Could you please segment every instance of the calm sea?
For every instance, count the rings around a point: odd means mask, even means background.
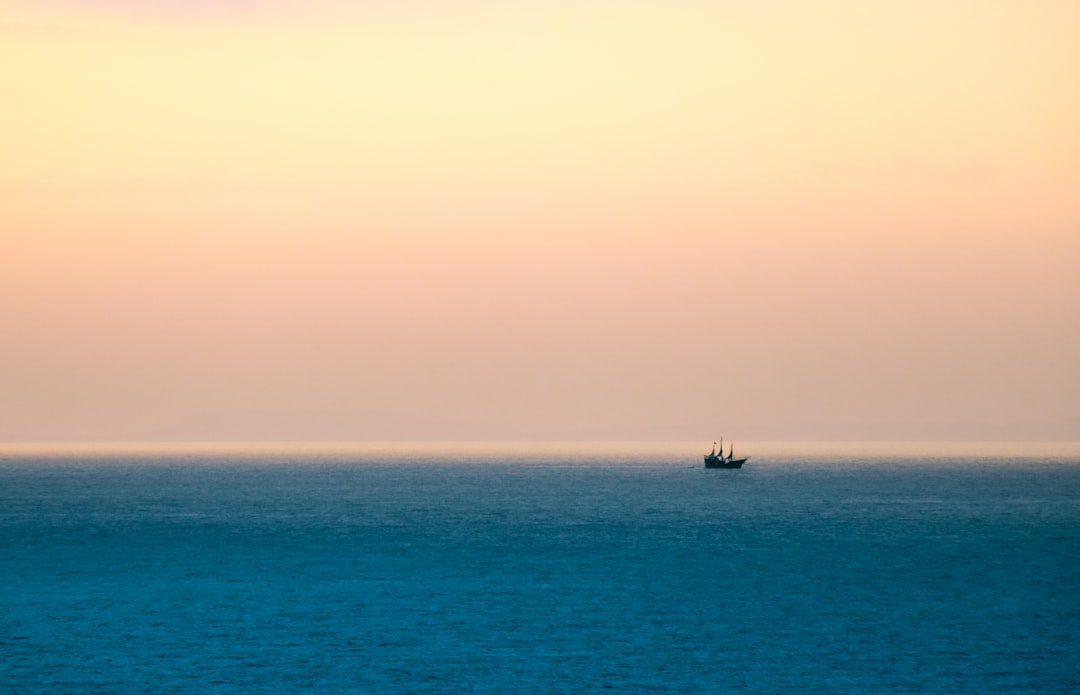
[[[940,693],[1077,693],[1080,689],[1080,450],[1077,444],[925,445],[747,445],[735,453],[754,455],[743,470],[704,470],[701,444],[411,445],[0,448],[0,693],[244,692],[397,693],[769,693],[793,691]]]

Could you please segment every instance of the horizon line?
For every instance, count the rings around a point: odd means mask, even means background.
[[[309,439],[211,439],[163,440],[0,440],[0,446],[68,446],[91,445],[344,445],[367,444],[559,444],[570,443],[585,444],[640,443],[645,444],[710,442],[714,440],[669,438],[638,439],[584,438],[550,439],[453,439],[327,439],[323,440]],[[916,438],[910,439],[856,438],[807,439],[803,438],[753,438],[737,439],[724,437],[727,441],[764,444],[775,443],[793,444],[800,443],[829,444],[861,443],[900,444],[1008,444],[1031,443],[1080,444],[1080,439],[1035,438],[989,439]]]

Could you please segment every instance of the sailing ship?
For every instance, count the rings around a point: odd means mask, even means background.
[[[721,437],[719,448],[717,452],[717,443],[713,442],[713,450],[704,456],[704,460],[705,468],[740,468],[750,457],[735,459],[733,453],[733,445],[729,445],[729,451],[725,457],[723,450],[723,441]]]

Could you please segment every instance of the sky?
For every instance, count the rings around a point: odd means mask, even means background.
[[[1080,440],[1080,4],[1067,0],[818,0],[365,0],[0,0],[0,441],[715,440]]]

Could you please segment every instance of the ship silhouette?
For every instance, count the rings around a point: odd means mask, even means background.
[[[704,456],[704,460],[705,468],[740,468],[750,457],[735,459],[733,453],[733,445],[729,445],[729,451],[725,457],[723,450],[723,441],[721,437],[718,452],[716,442],[714,442],[712,451]]]

